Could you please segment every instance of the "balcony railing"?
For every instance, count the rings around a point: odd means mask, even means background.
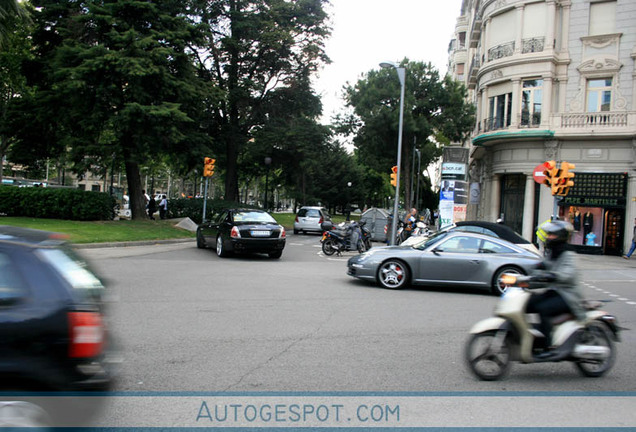
[[[619,112],[615,113],[609,112],[599,112],[595,113],[571,113],[561,114],[561,128],[575,128],[598,127],[623,127],[628,125],[628,118],[629,114],[625,112]]]
[[[522,111],[518,118],[519,122],[519,127],[538,127],[541,122],[541,112],[535,112],[531,113],[528,111]]]
[[[509,119],[502,117],[491,117],[483,120],[483,126],[480,128],[478,128],[480,132],[487,132],[496,130],[505,129],[509,127]]]
[[[488,52],[488,62],[495,60],[505,57],[512,56],[514,53],[515,45],[515,41],[502,44],[489,49]]]
[[[537,52],[542,52],[544,49],[545,37],[538,37],[536,38],[522,39],[522,54]]]

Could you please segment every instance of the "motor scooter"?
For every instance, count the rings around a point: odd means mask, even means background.
[[[342,224],[335,230],[332,223],[327,221],[322,223],[323,235],[321,239],[322,250],[325,255],[330,256],[336,253],[339,257],[343,251],[352,251],[356,250],[361,253],[367,250],[367,243],[370,244],[370,234],[367,230],[366,234],[369,239],[366,243],[365,240],[363,230],[360,224],[354,221],[348,224]]]
[[[531,320],[533,315],[525,313],[531,294],[527,288],[537,280],[530,276],[506,274],[501,279],[508,287],[496,306],[493,317],[480,321],[471,328],[465,354],[468,367],[478,378],[489,381],[498,379],[504,376],[508,370],[512,361],[528,364],[530,363],[572,361],[582,374],[591,377],[600,377],[612,368],[616,355],[615,342],[619,341],[619,327],[616,317],[600,309],[601,302],[585,301],[586,318],[579,322],[572,314],[566,314],[553,318],[552,341],[555,347],[548,358],[541,355],[539,339],[545,337]]]

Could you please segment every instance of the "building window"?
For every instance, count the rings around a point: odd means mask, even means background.
[[[458,34],[458,48],[461,49],[465,49],[466,47],[465,43],[466,37],[466,32],[461,32],[459,33]]]
[[[587,81],[587,112],[599,112],[610,111],[611,101],[612,78],[607,79],[592,79]]]
[[[91,191],[95,192],[99,192],[100,190],[100,185],[92,185],[91,187]]]
[[[512,97],[512,93],[507,93],[489,98],[489,108],[490,118],[486,119],[484,127],[485,131],[500,129],[510,126],[511,120]]]
[[[523,86],[521,98],[521,114],[520,125],[525,126],[538,126],[541,122],[542,96],[542,92],[543,80],[539,79],[534,80],[528,80],[523,82]]]
[[[600,2],[591,3],[590,6],[589,36],[616,33],[616,1],[604,1]]]

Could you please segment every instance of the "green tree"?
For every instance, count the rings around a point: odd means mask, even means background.
[[[313,73],[322,62],[328,61],[324,51],[324,40],[330,34],[326,23],[327,15],[323,9],[326,0],[194,0],[198,7],[197,12],[209,29],[207,42],[199,48],[199,67],[203,76],[212,81],[221,90],[222,102],[208,107],[209,120],[206,124],[211,135],[215,137],[215,151],[219,166],[225,169],[225,199],[238,200],[239,161],[253,143],[254,134],[277,115],[271,110],[275,97],[274,92],[283,88],[293,89],[298,82]]]
[[[441,155],[441,146],[453,142],[461,142],[466,139],[474,124],[474,107],[465,101],[466,88],[449,77],[440,78],[438,71],[429,63],[413,62],[404,59],[399,66],[406,68],[402,159],[401,164],[403,176],[401,183],[406,205],[410,207],[410,181],[404,181],[411,178],[411,162],[415,155],[415,147],[422,153],[422,167],[425,167]],[[396,164],[400,95],[400,83],[394,69],[371,70],[354,85],[347,85],[345,89],[346,104],[354,109],[354,114],[336,119],[336,124],[339,132],[353,134],[353,141],[360,163],[385,176],[388,180],[391,167]]]
[[[153,2],[138,0],[90,0],[82,2],[60,2],[53,0],[39,0],[34,2],[39,12],[33,17],[37,28],[34,36],[38,58],[31,66],[36,95],[21,108],[22,126],[31,125],[28,132],[22,127],[22,155],[37,158],[32,152],[37,150],[39,155],[64,156],[70,160],[78,174],[89,168],[101,171],[113,163],[124,163],[133,219],[145,218],[144,198],[141,192],[140,165],[166,155],[179,155],[185,164],[194,164],[195,155],[202,155],[211,141],[200,129],[198,116],[205,111],[203,101],[211,95],[211,85],[206,85],[196,76],[189,44],[198,41],[198,29],[187,17],[187,3],[176,0]],[[38,135],[46,139],[37,141]]]
[[[15,14],[4,17],[5,6],[0,5],[0,13],[3,17],[3,26],[10,27],[14,30],[3,36],[0,52],[0,184],[2,184],[3,174],[3,163],[5,154],[11,143],[15,140],[13,132],[9,125],[9,110],[16,100],[28,92],[25,75],[23,75],[21,66],[23,62],[29,58],[31,47],[30,43],[28,22]]]
[[[0,0],[0,47],[4,47],[6,39],[13,33],[16,23],[16,18],[24,18],[27,16],[26,11],[22,5],[16,0]]]

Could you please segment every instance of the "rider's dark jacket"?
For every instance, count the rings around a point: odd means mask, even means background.
[[[582,305],[584,297],[578,281],[578,269],[576,264],[577,254],[570,250],[565,250],[560,253],[556,259],[548,259],[544,260],[542,268],[534,271],[531,275],[540,277],[545,275],[547,279],[555,279],[545,285],[556,290],[563,298],[572,312],[579,321],[585,319],[585,311]]]

